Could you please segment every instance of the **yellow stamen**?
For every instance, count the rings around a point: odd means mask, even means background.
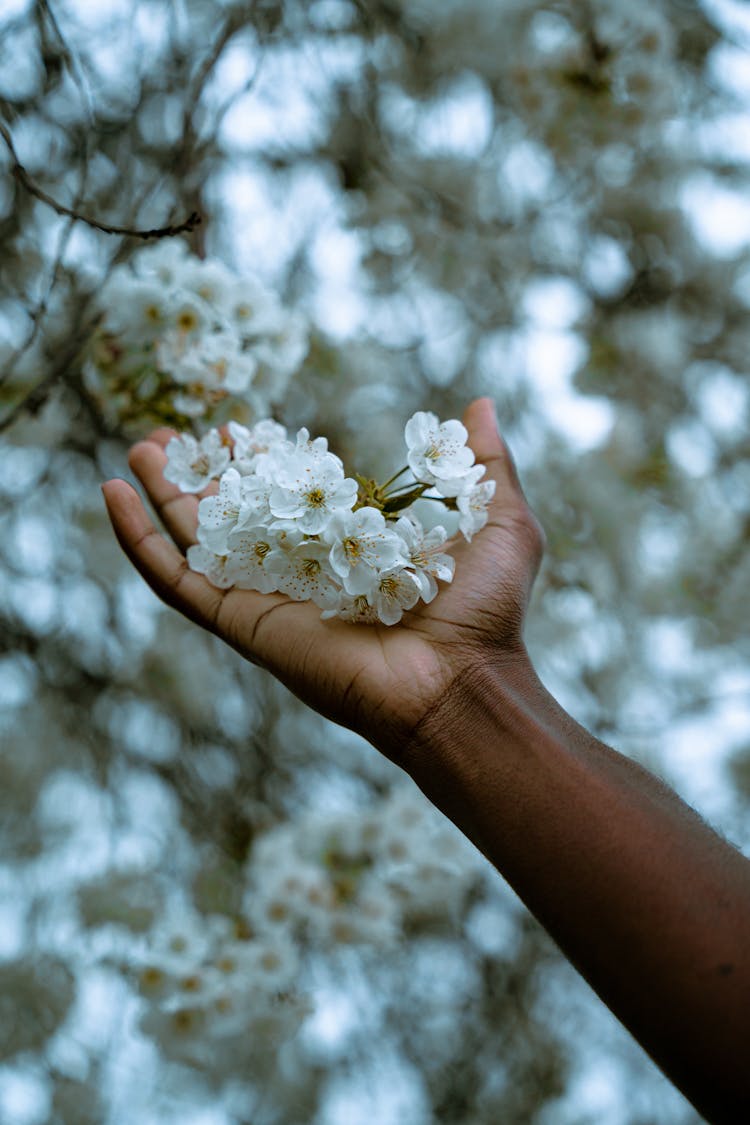
[[[191,464],[191,469],[198,474],[204,474],[208,472],[210,467],[208,457],[205,453],[201,453]]]
[[[345,553],[352,565],[356,565],[362,550],[361,542],[357,538],[352,537],[343,539],[343,545]]]

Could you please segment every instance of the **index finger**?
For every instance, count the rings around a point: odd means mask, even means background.
[[[133,446],[129,455],[130,467],[143,485],[159,518],[178,547],[184,553],[196,540],[196,531],[198,519],[198,505],[200,498],[215,491],[213,486],[198,495],[182,492],[178,486],[166,480],[163,474],[167,459],[165,451],[166,445],[177,433],[168,429],[160,429]]]
[[[101,486],[108,513],[119,543],[130,560],[161,599],[210,631],[218,631],[218,619],[226,591],[214,587],[207,579],[190,569],[186,560],[176,547],[161,535],[149,518],[135,490],[123,480],[113,479]]]

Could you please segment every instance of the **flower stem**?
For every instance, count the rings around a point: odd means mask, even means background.
[[[420,483],[418,482],[414,485],[410,485],[406,490],[401,489],[399,493],[392,494],[385,499],[381,509],[388,519],[393,513],[401,511],[422,497],[423,492],[430,486],[424,482]]]
[[[421,495],[418,499],[433,501],[441,503],[450,510],[458,510],[455,498],[453,497],[445,497]]]
[[[408,466],[405,466],[385,482],[379,486],[379,490],[383,492],[396,480],[406,472],[408,471]]]

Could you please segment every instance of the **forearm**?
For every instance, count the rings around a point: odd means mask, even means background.
[[[403,763],[423,790],[488,856],[603,999],[677,1085],[712,1122],[750,1120],[750,1083],[745,1076],[750,1055],[750,862],[723,841],[664,784],[631,761],[595,740],[558,706],[524,660],[495,671],[469,672],[421,727],[406,752]]]

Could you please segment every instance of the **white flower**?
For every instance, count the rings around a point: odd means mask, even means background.
[[[321,608],[330,608],[338,604],[340,588],[334,581],[328,558],[329,550],[326,545],[316,540],[303,540],[287,550],[277,550],[268,555],[265,564],[266,571],[276,575],[279,590],[297,601],[311,600]]]
[[[424,528],[406,517],[400,517],[395,526],[395,530],[403,539],[409,567],[413,569],[421,598],[427,603],[431,602],[438,593],[437,579],[451,583],[455,570],[455,560],[439,549],[446,540],[447,533],[444,527],[437,525],[425,534]]]
[[[407,562],[403,555],[403,540],[395,532],[388,528],[383,514],[375,508],[365,507],[353,512],[343,513],[334,517],[325,532],[325,539],[330,545],[330,563],[335,574],[339,576],[347,593],[354,596],[369,593],[376,583],[379,572]]]
[[[247,337],[256,337],[279,330],[283,322],[284,312],[274,295],[257,281],[250,279],[245,279],[234,285],[226,303],[226,311],[242,334]]]
[[[206,1038],[207,1017],[205,1009],[198,1004],[175,1007],[152,1007],[144,1012],[140,1020],[140,1029],[146,1035],[154,1039],[168,1058],[175,1058],[195,1063],[196,1057],[193,1052]]]
[[[105,331],[133,338],[133,342],[141,344],[154,337],[165,327],[167,314],[167,301],[163,287],[156,282],[138,279],[121,269],[113,271],[102,296],[102,303],[106,306]]]
[[[228,555],[218,555],[199,544],[189,546],[186,556],[190,569],[204,575],[214,586],[225,589],[231,587],[234,583],[234,578],[227,573]]]
[[[258,465],[262,456],[286,440],[286,428],[271,419],[262,419],[250,429],[230,420],[228,430],[233,442],[232,456],[233,462],[241,474],[250,474]]]
[[[217,308],[222,308],[231,302],[232,293],[236,280],[234,276],[220,260],[202,260],[191,256],[183,265],[179,274],[179,282],[198,296],[204,301]]]
[[[202,341],[201,357],[210,375],[209,386],[239,395],[248,388],[255,374],[257,364],[252,355],[241,350],[237,338],[229,333],[222,332],[213,334]]]
[[[366,624],[377,624],[379,620],[375,607],[370,604],[364,594],[354,596],[342,593],[335,608],[325,610],[321,615],[321,620],[327,620],[336,617],[351,623]]]
[[[212,390],[240,394],[248,388],[256,370],[255,360],[248,354],[241,352],[237,338],[228,333],[218,332],[187,336],[173,331],[159,343],[157,350],[160,366],[169,373],[174,380],[194,390],[199,395]]]
[[[273,480],[257,473],[253,473],[242,477],[242,526],[250,526],[248,524],[269,526],[275,522],[279,523],[282,521],[275,521],[269,505],[270,495],[274,485]]]
[[[173,327],[164,331],[156,342],[155,350],[156,364],[159,370],[179,382],[187,382],[187,379],[181,379],[179,375],[182,363],[190,345],[185,335],[180,333]]]
[[[177,291],[168,314],[168,321],[171,327],[175,328],[184,335],[195,335],[210,329],[214,316],[209,306],[198,297],[186,291]]]
[[[207,412],[208,404],[204,398],[179,392],[173,395],[171,400],[172,406],[176,413],[187,418],[200,418]]]
[[[219,491],[217,495],[203,498],[199,503],[197,536],[200,543],[210,550],[218,554],[226,554],[228,535],[240,525],[240,516],[243,505],[242,488],[243,479],[235,468],[230,467],[223,474],[219,483]],[[246,504],[245,522],[249,522],[251,518],[250,508]]]
[[[135,273],[144,278],[157,278],[162,285],[172,285],[177,282],[188,261],[188,245],[181,239],[164,239],[150,246],[142,248],[133,258],[132,262]]]
[[[466,475],[474,463],[474,454],[466,445],[468,434],[464,426],[455,419],[441,424],[436,415],[430,412],[416,412],[405,425],[405,436],[408,452],[407,457],[408,463],[417,480],[439,486],[444,482],[453,481]]]
[[[247,972],[242,974],[245,981],[249,978],[250,984],[270,991],[277,992],[294,986],[299,969],[299,959],[295,948],[291,942],[278,933],[271,937],[259,939],[247,944],[243,967]]]
[[[183,332],[171,327],[156,342],[156,360],[159,370],[186,390],[174,393],[172,402],[176,410],[190,417],[199,417],[218,401],[228,394],[240,395],[248,391],[256,370],[256,364],[252,356],[241,351],[239,339],[230,333],[217,331],[208,333]]]
[[[460,494],[470,492],[485,474],[486,466],[479,464],[468,469],[462,476],[441,481],[433,487],[440,497],[456,497]]]
[[[387,625],[394,625],[400,621],[404,611],[413,608],[420,596],[420,589],[415,574],[401,566],[380,573],[374,589],[367,596],[369,601],[373,606],[380,621]]]
[[[178,485],[183,492],[200,492],[215,478],[219,477],[228,466],[230,458],[230,451],[217,430],[212,430],[199,441],[189,434],[184,434],[171,439],[166,448],[167,464],[164,470],[165,479]]]
[[[295,947],[283,934],[277,932],[272,935],[244,940],[228,940],[218,943],[210,960],[206,964],[208,983],[212,992],[221,994],[228,993],[236,995],[245,992],[257,995],[258,989],[268,993],[274,993],[291,986],[298,971],[298,958]]]
[[[335,461],[343,470],[343,463],[338,456],[328,451],[328,443],[327,438],[323,437],[310,438],[309,432],[306,427],[301,427],[296,434],[296,441],[295,452],[318,461]]]
[[[296,453],[290,457],[284,467],[279,469],[275,483],[270,492],[269,504],[272,514],[283,521],[294,520],[300,530],[309,535],[320,534],[336,513],[350,511],[357,499],[357,484],[352,478],[345,478],[339,460],[328,453],[321,455]]]
[[[478,484],[467,493],[459,494],[456,502],[460,513],[459,527],[466,540],[470,542],[474,534],[484,527],[487,522],[488,517],[487,506],[495,494],[496,482],[492,479]]]
[[[253,526],[231,533],[228,542],[228,558],[225,573],[238,588],[255,590],[262,593],[275,592],[278,588],[277,575],[266,570],[264,565],[266,558],[278,545],[279,535],[263,526]]]

